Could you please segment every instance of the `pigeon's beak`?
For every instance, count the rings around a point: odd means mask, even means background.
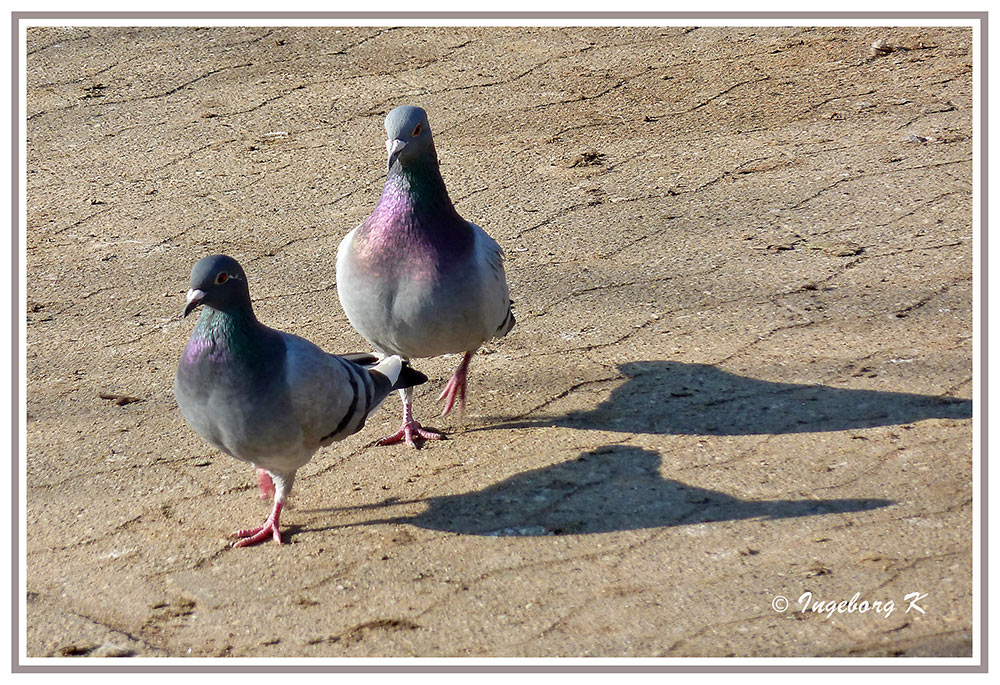
[[[186,299],[186,305],[183,312],[183,316],[185,317],[201,303],[206,293],[199,289],[190,289],[187,294]]]
[[[405,141],[398,139],[393,140],[387,140],[386,145],[388,156],[387,169],[392,167],[393,163],[397,159],[399,154],[406,145]]]

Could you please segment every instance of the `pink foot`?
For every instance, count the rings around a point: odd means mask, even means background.
[[[243,547],[255,545],[270,537],[279,545],[283,542],[282,541],[279,529],[279,518],[282,507],[282,503],[276,501],[273,509],[270,515],[263,525],[256,528],[239,530],[230,535],[231,538],[236,538],[239,540],[233,543],[233,547]]]
[[[468,351],[464,356],[462,361],[448,382],[438,399],[445,400],[445,405],[443,410],[441,416],[446,416],[452,409],[457,399],[463,412],[465,408],[466,384],[467,371],[472,357],[474,353]]]
[[[412,420],[408,422],[404,420],[399,431],[378,441],[377,445],[382,446],[394,444],[404,440],[410,447],[417,447],[415,441],[415,437],[419,437],[427,440],[439,440],[444,438],[443,434],[437,431],[425,429],[417,422]]]
[[[404,401],[403,412],[403,419],[399,431],[378,441],[377,445],[382,446],[394,444],[404,440],[410,446],[416,448],[415,437],[423,438],[425,440],[439,440],[444,438],[443,434],[437,431],[423,428],[420,424],[413,419],[410,404]]]
[[[269,473],[264,469],[257,469],[256,472],[261,499],[268,499],[274,496],[275,490],[273,482]]]

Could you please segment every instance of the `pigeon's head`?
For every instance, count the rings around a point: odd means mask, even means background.
[[[429,152],[433,155],[433,142],[426,112],[421,107],[405,105],[394,109],[386,116],[385,125],[387,136],[386,146],[388,155],[388,165],[390,169],[397,159],[404,164],[409,160],[419,158]]]
[[[203,304],[221,311],[226,311],[249,302],[249,293],[246,277],[242,268],[236,260],[226,255],[212,255],[203,258],[196,263],[192,270],[189,289],[183,314],[186,316],[198,306]]]

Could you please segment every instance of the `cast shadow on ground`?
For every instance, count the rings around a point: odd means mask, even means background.
[[[709,365],[661,361],[639,361],[621,364],[618,369],[628,378],[608,398],[590,410],[497,423],[479,430],[548,426],[636,433],[684,435],[745,435],[835,431],[901,424],[932,418],[966,419],[972,416],[971,400],[937,396],[841,388],[819,385],[777,383],[736,375]]]
[[[606,446],[584,453],[574,460],[522,473],[482,490],[432,499],[424,513],[399,521],[425,528],[468,534],[510,536],[557,534],[587,534],[756,518],[778,519],[860,511],[883,507],[893,503],[884,499],[746,500],[721,492],[688,485],[676,480],[663,478],[659,471],[661,459],[657,452],[632,446]]]
[[[597,533],[757,518],[778,519],[864,511],[889,506],[894,501],[882,499],[743,500],[734,495],[692,486],[659,475],[660,454],[633,446],[608,446],[585,453],[571,461],[519,474],[483,489],[445,497],[403,501],[392,498],[351,510],[377,510],[421,502],[428,507],[418,515],[363,521],[330,528],[387,523],[408,524],[435,530],[474,535],[520,536]],[[479,430],[548,426],[661,435],[754,435],[851,430],[903,424],[931,418],[968,419],[973,414],[970,400],[936,396],[773,382],[736,375],[708,365],[660,361],[628,362],[618,367],[628,379],[593,409],[492,424]]]
[[[405,501],[392,498],[352,510],[372,510],[424,502],[428,508],[416,515],[362,521],[332,528],[391,523],[464,534],[498,536],[527,536],[601,533],[757,518],[780,519],[864,511],[892,505],[894,501],[882,499],[848,499],[750,500],[664,478],[660,473],[660,453],[632,446],[610,445],[587,452],[570,461],[521,473],[483,489],[454,495]]]

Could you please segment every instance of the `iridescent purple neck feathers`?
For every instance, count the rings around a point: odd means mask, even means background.
[[[431,154],[404,165],[397,160],[389,171],[381,197],[375,209],[359,228],[355,238],[356,255],[361,259],[383,268],[405,263],[417,270],[433,268],[442,269],[468,252],[472,245],[473,235],[468,223],[458,213],[449,197],[432,149]]]
[[[253,364],[274,353],[276,343],[280,343],[273,331],[259,323],[252,312],[239,308],[233,312],[223,312],[210,307],[204,307],[183,354],[183,363],[194,365],[208,362],[214,365],[227,364]]]

